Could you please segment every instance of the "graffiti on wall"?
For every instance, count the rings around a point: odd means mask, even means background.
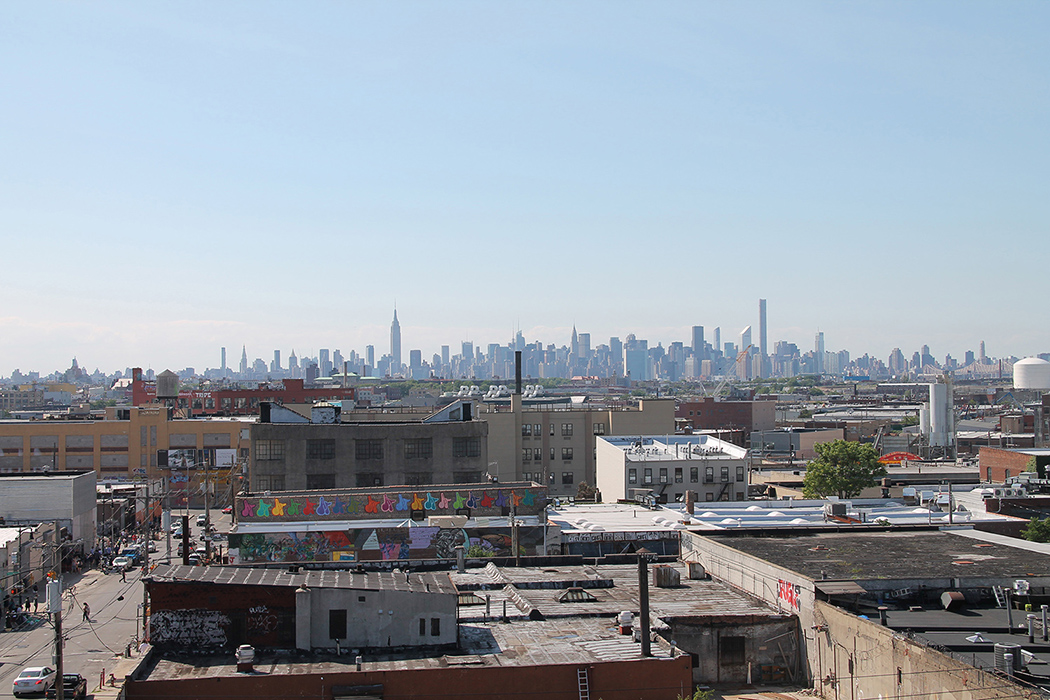
[[[800,607],[800,602],[801,586],[783,580],[778,580],[778,599],[783,602],[793,609],[798,611]]]
[[[197,648],[209,648],[226,646],[227,640],[226,630],[230,623],[229,617],[219,611],[193,609],[185,610],[156,610],[150,616],[150,642],[155,645],[172,645]]]
[[[248,633],[261,635],[273,632],[277,626],[277,616],[265,605],[249,607],[246,624]]]
[[[451,559],[456,558],[456,547],[464,545],[467,556],[473,558],[514,556],[510,528],[473,529],[426,527],[401,527],[397,528],[364,528],[349,530],[314,532],[231,534],[229,538],[229,555],[232,563],[369,561]],[[543,553],[543,527],[519,528],[519,554],[525,556]]]
[[[506,508],[520,509],[523,513],[537,511],[542,506],[543,494],[541,490],[525,489],[486,489],[482,490],[457,491],[383,493],[372,495],[318,495],[314,497],[293,496],[281,497],[255,497],[239,499],[237,517],[241,520],[269,520],[278,518],[345,519],[352,516],[365,517],[392,517],[396,514],[407,515],[413,511],[453,513],[460,509],[502,510]]]

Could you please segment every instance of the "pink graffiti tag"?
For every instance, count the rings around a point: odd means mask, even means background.
[[[440,494],[440,498],[438,502],[438,507],[441,509],[445,509],[449,508],[451,501],[448,497],[447,498],[443,492]]]
[[[254,515],[255,505],[246,500],[243,503],[242,513],[241,511],[242,517],[251,517]]]
[[[393,512],[394,502],[390,498],[388,494],[384,494],[383,502],[381,508],[382,512]]]

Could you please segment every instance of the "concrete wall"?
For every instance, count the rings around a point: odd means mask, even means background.
[[[313,588],[296,594],[296,609],[297,625],[308,623],[309,635],[307,639],[297,639],[297,647],[305,649],[336,649],[336,644],[330,636],[330,610],[346,610],[347,635],[340,643],[342,648],[371,648],[455,645],[457,641],[457,599],[455,594],[411,592]]]
[[[747,683],[749,668],[753,683],[785,683],[795,680],[801,671],[798,620],[793,616],[726,615],[722,616],[708,616],[692,621],[685,619],[672,619],[670,636],[681,650],[694,656],[693,680],[698,684],[741,685]]]
[[[825,602],[816,602],[814,620],[819,629],[805,628],[810,640],[810,660],[813,664],[816,690],[825,698],[950,698],[954,700],[990,700],[998,698],[1028,698],[1027,691],[1003,679],[912,641],[875,622],[861,619]]]
[[[614,503],[621,499],[627,498],[626,473],[626,453],[620,448],[600,438],[596,441],[596,483],[604,502]],[[639,484],[634,486],[642,488]]]
[[[41,522],[60,521],[62,526],[70,528],[70,535],[74,540],[83,539],[86,550],[91,548],[95,541],[96,503],[95,493],[96,477],[94,471],[76,475],[41,475],[9,476],[0,478],[0,515],[10,521]]]
[[[289,674],[249,674],[162,680],[130,680],[125,685],[125,700],[149,700],[166,697],[184,700],[213,700],[217,698],[279,698],[307,697],[325,700],[333,698],[340,687],[380,685],[382,698],[426,698],[430,700],[476,700],[480,698],[541,698],[545,700],[579,700],[578,670],[587,669],[590,698],[605,700],[670,700],[678,696],[689,697],[692,689],[690,656],[682,655],[672,659],[667,658],[538,666],[528,665],[502,665],[359,672],[317,671]]]

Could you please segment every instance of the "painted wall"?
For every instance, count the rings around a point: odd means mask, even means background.
[[[230,564],[244,564],[274,562],[333,562],[456,559],[456,546],[466,544],[466,555],[471,558],[513,557],[511,528],[483,528],[475,529],[424,527],[363,528],[344,530],[230,534],[229,539]],[[544,527],[519,527],[519,556],[544,555]]]

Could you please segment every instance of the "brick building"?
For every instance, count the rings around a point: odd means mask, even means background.
[[[771,430],[775,427],[775,402],[771,400],[751,401],[721,401],[709,396],[699,401],[684,401],[679,403],[675,412],[675,418],[680,427],[696,430],[740,429],[749,435],[752,431]]]

